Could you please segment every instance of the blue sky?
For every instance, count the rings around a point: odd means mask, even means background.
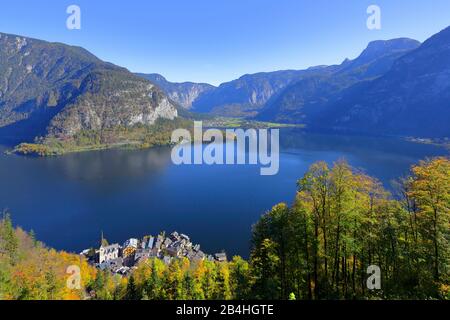
[[[82,46],[103,59],[125,67],[135,72],[161,73],[171,81],[192,81],[216,84],[238,78],[243,74],[284,69],[302,69],[314,65],[339,63],[347,57],[354,58],[362,51],[370,40],[410,37],[421,41],[450,25],[450,0],[444,0],[206,0],[130,0],[124,1],[108,0],[38,0],[10,0],[2,2],[0,14],[0,32],[17,34]],[[73,4],[80,6],[82,14],[82,29],[69,31],[66,27],[66,8]],[[382,13],[382,30],[367,30],[367,7],[372,4],[380,6]]]

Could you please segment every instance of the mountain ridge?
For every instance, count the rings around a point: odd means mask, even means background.
[[[257,117],[260,120],[285,122],[292,123],[304,123],[311,124],[309,118],[317,113],[323,112],[326,106],[334,101],[339,100],[344,91],[352,86],[365,81],[369,81],[383,75],[389,71],[396,59],[414,49],[419,47],[420,42],[411,39],[403,38],[388,40],[380,40],[370,43],[362,53],[356,58],[352,60],[346,59],[342,64],[331,66],[321,70],[319,73],[310,77],[305,77],[299,81],[290,85],[273,101],[265,107]]]
[[[203,94],[216,88],[212,85],[205,83],[183,82],[179,83],[175,82],[170,82],[163,76],[159,74],[155,73],[148,74],[142,73],[136,73],[136,75],[140,77],[148,80],[154,83],[160,87],[166,94],[171,99],[178,104],[183,108],[187,109],[191,109],[194,102],[197,98]]]
[[[237,79],[222,84],[216,87],[209,84],[192,82],[172,83],[159,74],[132,73],[122,67],[103,61],[90,52],[80,47],[14,35],[0,33],[0,136],[10,135],[30,139],[41,136],[63,139],[70,138],[84,131],[100,132],[118,127],[132,127],[136,125],[152,125],[159,119],[173,120],[185,112],[208,113],[215,115],[241,117],[263,121],[306,124],[309,128],[413,136],[450,136],[446,120],[450,121],[447,106],[450,99],[450,26],[422,43],[408,38],[371,41],[356,59],[346,59],[339,65],[320,65],[301,70],[284,70],[246,74]],[[409,125],[400,121],[402,116],[408,119]],[[413,117],[416,112],[416,117],[426,121],[425,125]]]
[[[83,48],[25,37],[0,33],[0,135],[18,136],[22,139],[30,140],[37,136],[48,135],[63,138],[71,137],[83,130],[101,130],[118,126],[132,126],[139,123],[150,125],[160,118],[173,119],[177,117],[177,109],[159,88],[149,81],[139,78],[124,68],[102,60]]]
[[[407,38],[397,38],[388,40],[378,40],[370,42],[360,55],[353,60],[347,59],[340,65],[320,65],[301,70],[288,69],[269,72],[261,72],[243,75],[237,79],[223,83],[216,87],[209,87],[206,91],[196,93],[188,103],[180,103],[181,106],[195,112],[210,113],[221,116],[244,117],[251,118],[255,117],[262,120],[284,120],[283,118],[279,119],[264,115],[273,104],[280,100],[290,87],[302,81],[314,79],[321,82],[326,78],[335,74],[356,78],[346,81],[352,84],[358,81],[371,79],[380,76],[390,68],[394,60],[408,51],[418,47],[420,42]],[[177,101],[176,87],[181,84],[168,82],[164,77],[158,74],[154,74],[146,77],[159,85],[173,100]],[[195,85],[187,81],[187,85]]]
[[[450,70],[450,26],[425,41],[420,47],[397,59],[390,70],[383,76],[346,92],[342,100],[331,106],[333,110],[315,119],[317,125],[345,130],[349,129],[365,133],[381,132],[391,135],[401,135],[431,137],[450,137]]]

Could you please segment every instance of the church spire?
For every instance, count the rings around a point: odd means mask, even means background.
[[[102,229],[101,234],[101,247],[107,247],[109,245],[108,241],[104,238],[104,234]]]

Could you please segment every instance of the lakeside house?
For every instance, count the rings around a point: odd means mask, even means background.
[[[116,259],[104,261],[104,262],[98,264],[98,268],[101,270],[110,270],[115,273],[122,268],[123,268],[123,258],[116,258]]]
[[[123,248],[131,247],[137,249],[138,247],[139,240],[135,238],[130,238],[132,239],[128,239],[123,245]]]
[[[198,262],[206,259],[220,263],[228,261],[226,253],[217,253],[213,255],[208,255],[201,251],[199,244],[193,244],[189,236],[176,232],[172,232],[168,237],[164,233],[157,236],[146,236],[140,240],[136,238],[131,238],[125,241],[122,246],[118,244],[107,245],[103,238],[101,247],[97,250],[91,249],[87,249],[81,252],[81,255],[85,256],[91,264],[101,270],[105,270],[115,274],[126,275],[138,265],[146,260],[156,258],[169,265],[174,259],[186,258],[192,262]]]
[[[227,261],[227,257],[226,253],[222,252],[224,253],[219,253],[215,254],[215,260],[216,260],[220,262],[225,262]]]

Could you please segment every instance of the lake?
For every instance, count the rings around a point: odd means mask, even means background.
[[[54,158],[30,158],[4,154],[6,146],[0,146],[0,209],[7,209],[11,212],[14,223],[28,230],[34,229],[38,239],[55,248],[76,252],[98,244],[102,230],[108,241],[123,243],[127,238],[176,231],[187,234],[209,254],[225,250],[230,255],[239,254],[247,258],[249,252],[251,227],[263,213],[279,202],[292,203],[296,192],[296,182],[312,163],[321,160],[331,163],[341,158],[347,159],[351,165],[364,169],[366,173],[379,178],[389,189],[391,180],[407,174],[411,165],[428,156],[448,155],[448,151],[441,147],[407,142],[397,139],[323,135],[308,133],[296,130],[282,130],[280,134],[281,143],[280,170],[276,176],[260,176],[260,166],[251,165],[227,166],[176,166],[171,163],[170,148],[131,151],[127,150],[111,150],[67,155]]]

